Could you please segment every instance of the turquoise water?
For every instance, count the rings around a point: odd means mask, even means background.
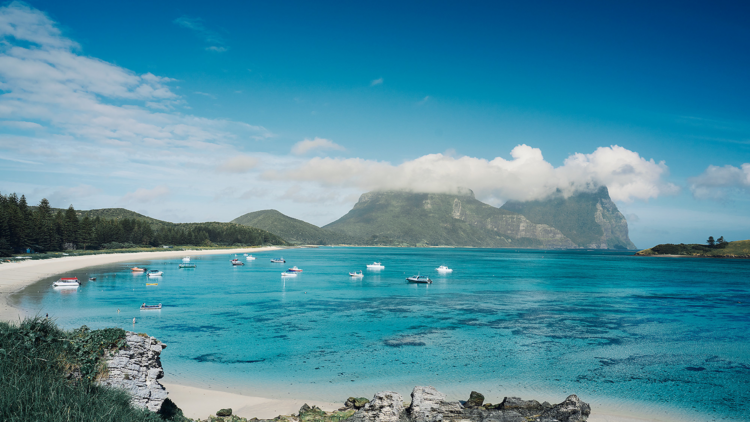
[[[682,412],[682,420],[750,420],[750,260],[642,258],[619,252],[489,250],[485,249],[319,248],[257,253],[257,260],[232,268],[229,255],[196,257],[196,269],[178,269],[179,259],[134,262],[70,273],[84,279],[96,275],[97,282],[86,282],[76,291],[58,291],[48,286],[52,279],[30,286],[19,298],[21,308],[48,313],[64,327],[88,326],[94,328],[118,326],[135,330],[148,333],[169,344],[161,356],[168,380],[270,397],[299,397],[340,402],[350,395],[367,396],[386,388],[407,395],[415,385],[430,384],[454,398],[466,398],[471,390],[483,392],[491,402],[510,394],[559,402],[572,392],[584,399],[642,413]],[[166,272],[159,280],[131,274],[128,268],[136,264]],[[434,279],[431,285],[406,284],[405,277],[420,272]],[[297,278],[281,279],[280,272],[295,265],[305,270]],[[138,311],[142,302],[163,304],[162,311]],[[367,272],[365,264],[380,260],[386,269]],[[455,272],[439,276],[435,268],[445,263]],[[362,269],[364,279],[350,279],[347,272]],[[287,264],[272,264],[269,259],[282,254]]]

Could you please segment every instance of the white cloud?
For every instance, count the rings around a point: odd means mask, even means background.
[[[726,165],[722,167],[710,165],[701,175],[689,179],[690,189],[694,197],[698,199],[722,199],[726,197],[731,190],[742,190],[750,192],[750,163],[744,163],[739,167],[735,167],[731,165]]]
[[[327,139],[316,137],[313,139],[305,138],[304,140],[299,142],[293,146],[291,152],[296,155],[303,155],[313,150],[346,150],[343,146],[337,144]]]
[[[384,81],[382,77],[377,79],[371,81],[371,82],[370,86],[374,86],[383,84]]]
[[[456,157],[439,154],[430,154],[396,165],[385,162],[355,158],[347,159],[339,158],[317,157],[283,171],[267,170],[262,176],[269,180],[283,180],[314,183],[324,187],[351,188],[361,191],[380,190],[409,190],[423,192],[455,192],[462,187],[468,187],[474,190],[478,197],[487,201],[530,200],[543,198],[559,190],[567,196],[579,191],[590,191],[602,186],[608,186],[612,200],[620,201],[645,200],[675,193],[679,190],[675,185],[665,182],[661,179],[668,174],[668,169],[664,162],[644,159],[634,152],[618,146],[599,148],[591,154],[575,154],[569,157],[562,166],[556,168],[544,160],[541,150],[520,144],[511,151],[511,161],[498,157],[492,160],[469,157]]]
[[[209,29],[203,24],[203,20],[199,18],[192,18],[185,16],[183,16],[174,20],[173,23],[184,28],[192,30],[199,37],[208,43],[221,45],[224,44],[224,40],[219,34],[214,31]]]
[[[157,199],[162,199],[171,193],[167,186],[163,185],[159,185],[151,189],[140,188],[133,192],[128,193],[121,198],[121,202],[126,203],[146,203],[151,202]]]
[[[227,47],[219,46],[210,46],[205,48],[206,51],[219,52],[219,53],[228,51],[228,49]]]
[[[252,169],[256,168],[259,164],[259,160],[254,157],[242,155],[242,156],[233,157],[220,164],[216,168],[219,172],[230,173],[245,173]]]
[[[85,184],[82,184],[78,186],[69,188],[60,188],[51,193],[47,197],[51,204],[56,204],[57,207],[66,207],[70,205],[75,205],[78,200],[91,197],[100,193],[102,190],[93,186]]]
[[[430,95],[426,96],[421,100],[418,103],[417,101],[417,105],[421,105],[419,106],[426,104],[429,100],[430,102],[431,97],[429,96]]]
[[[10,127],[26,130],[32,130],[41,129],[44,127],[37,123],[25,121],[2,121],[0,124]]]

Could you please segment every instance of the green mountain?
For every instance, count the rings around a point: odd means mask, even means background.
[[[509,201],[500,208],[520,214],[536,224],[545,224],[556,228],[579,247],[597,249],[636,249],[635,245],[629,240],[627,221],[610,198],[606,187],[602,187],[595,192],[582,192],[567,198],[559,193],[543,200],[521,202]]]
[[[522,215],[477,201],[468,189],[465,194],[458,195],[427,193],[415,193],[399,191],[371,192],[362,195],[351,211],[338,220],[324,227],[328,229],[363,239],[366,244],[396,245],[500,247],[570,248],[578,246],[556,229],[544,224],[535,224]]]
[[[233,223],[254,227],[270,232],[282,238],[291,243],[313,245],[350,244],[361,244],[361,242],[348,235],[338,232],[327,230],[301,220],[287,216],[276,210],[263,210],[245,214],[231,221]]]

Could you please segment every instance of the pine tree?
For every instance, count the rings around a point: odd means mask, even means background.
[[[92,220],[88,216],[84,216],[80,223],[78,233],[78,244],[82,246],[85,251],[86,247],[92,243],[93,239],[93,230],[94,226]]]
[[[71,204],[64,214],[62,242],[65,249],[71,248],[74,249],[78,242],[79,222],[75,210]]]

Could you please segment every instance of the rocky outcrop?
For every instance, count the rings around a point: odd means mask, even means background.
[[[167,390],[157,381],[165,376],[160,361],[160,353],[167,346],[153,337],[128,331],[126,335],[127,346],[112,355],[107,356],[105,362],[107,369],[103,377],[99,382],[103,385],[125,390],[130,394],[134,405],[155,412],[159,410],[167,396]]]
[[[371,402],[357,412],[348,420],[354,422],[533,422],[585,422],[590,414],[590,406],[574,395],[569,396],[564,402],[553,406],[548,403],[540,403],[534,400],[526,401],[519,398],[505,398],[500,405],[482,405],[484,396],[474,391],[467,402],[446,401],[446,396],[431,386],[416,386],[411,395],[412,403],[404,410],[401,397],[398,393],[390,392],[377,393]]]

